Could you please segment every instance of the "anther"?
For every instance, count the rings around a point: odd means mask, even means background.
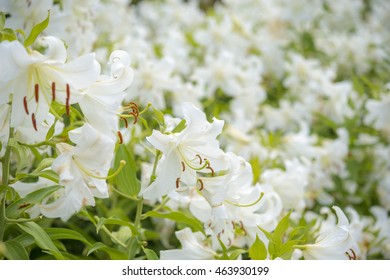
[[[35,115],[36,114],[32,113],[32,123],[35,130],[35,131],[39,130],[37,128],[37,125]]]
[[[27,101],[27,97],[25,96],[23,99],[24,108],[27,115],[29,115],[29,113]]]
[[[214,175],[214,169],[211,167],[209,162],[207,162],[206,170],[207,169],[211,170],[211,174],[213,178]]]
[[[199,158],[199,165],[203,164],[202,163],[202,159],[200,155],[198,154],[196,154],[196,157]]]
[[[56,89],[55,82],[52,82],[51,88],[52,94],[52,101],[55,101],[56,97],[56,91],[55,93]]]
[[[70,88],[69,84],[66,84],[66,113],[69,117],[70,113]]]
[[[349,260],[357,260],[357,258],[356,254],[353,249],[350,248],[349,250],[352,252],[352,256],[347,252],[344,253],[348,256]]]
[[[123,137],[121,132],[119,131],[117,131],[117,132],[119,139],[119,144],[122,144],[123,142]]]
[[[134,116],[134,119],[133,124],[136,124],[138,120],[138,114],[137,114],[133,112],[131,113],[130,114]]]
[[[121,116],[121,121],[122,119],[125,123],[125,127],[128,128],[128,122],[126,118],[122,117]]]
[[[176,189],[178,189],[180,185],[180,178],[177,178],[176,181]]]
[[[36,102],[38,103],[39,99],[39,84],[35,84],[34,89],[34,93]]]
[[[202,191],[204,187],[203,181],[200,179],[199,179],[196,181],[200,183],[200,186],[199,191]]]
[[[182,160],[181,165],[182,163],[182,172],[186,171],[185,170],[185,164]]]
[[[232,245],[232,241],[231,238],[228,238],[228,245],[227,243],[228,247]]]
[[[25,203],[21,204],[18,208],[19,209],[25,208],[31,205],[31,203]]]

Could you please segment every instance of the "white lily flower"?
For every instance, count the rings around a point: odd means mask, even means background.
[[[349,228],[349,222],[343,211],[338,207],[333,205],[333,209],[335,210],[338,220],[338,224],[320,235],[317,239],[315,244],[310,244],[304,245],[303,255],[305,259],[332,260],[338,259],[345,260],[353,258],[356,258],[355,252],[353,250],[354,245],[355,247],[355,242]]]
[[[42,214],[48,217],[60,217],[64,220],[68,219],[83,207],[89,205],[95,206],[94,197],[107,198],[108,194],[106,179],[114,154],[114,149],[115,143],[111,138],[102,134],[97,131],[87,123],[84,126],[69,132],[69,138],[77,146],[72,146],[65,143],[60,143],[56,146],[60,154],[54,161],[51,168],[59,175],[60,182],[65,188],[58,193],[59,198],[51,203],[41,205]]]
[[[160,259],[165,260],[197,260],[214,259],[216,253],[204,244],[203,241],[205,238],[203,234],[199,232],[194,233],[188,228],[184,229],[176,232],[176,236],[182,245],[182,249],[176,249],[170,250],[160,251]]]
[[[89,86],[96,81],[100,72],[100,65],[95,59],[95,55],[91,53],[77,58],[69,62],[66,61],[67,57],[66,49],[63,42],[55,37],[50,36],[44,37],[39,40],[40,45],[46,49],[45,55],[33,50],[26,50],[22,44],[18,41],[4,41],[0,43],[0,61],[2,61],[0,68],[0,86],[2,93],[0,100],[0,104],[8,103],[9,95],[13,93],[12,105],[11,126],[16,127],[28,123],[37,130],[37,123],[41,123],[45,120],[49,110],[51,102],[55,100],[66,106],[68,112],[70,104],[78,102],[81,90]]]
[[[129,67],[130,63],[130,57],[127,52],[119,50],[113,52],[110,56],[111,72],[111,76],[101,75],[95,83],[85,92],[83,97],[79,102],[80,107],[88,123],[100,132],[105,133],[118,130],[118,121],[117,112],[126,94],[124,91],[131,83],[134,75],[133,70]]]
[[[199,180],[197,172],[201,172],[213,176],[217,171],[226,170],[227,164],[225,154],[219,147],[219,143],[216,138],[222,131],[224,122],[214,118],[212,123],[208,122],[204,113],[200,110],[190,103],[183,103],[183,114],[186,121],[186,127],[182,132],[169,134],[164,134],[158,131],[154,130],[151,136],[146,138],[156,149],[160,150],[163,154],[158,166],[156,180],[140,194],[146,199],[153,199],[158,198],[169,193],[182,185],[193,186],[198,185],[199,190],[203,188],[203,182]]]

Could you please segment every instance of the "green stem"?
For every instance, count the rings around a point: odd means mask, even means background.
[[[11,146],[9,145],[10,139],[12,139],[14,131],[14,127],[10,127],[9,132],[9,137],[8,142],[4,156],[2,159],[2,186],[6,186],[4,192],[0,194],[1,199],[0,212],[0,242],[3,241],[4,235],[5,226],[6,218],[5,214],[6,194],[9,182],[10,161],[11,151]]]
[[[109,231],[106,226],[103,225],[102,228],[103,230],[112,240],[113,241],[117,244],[124,248],[127,248],[127,246],[113,235],[112,232]],[[95,221],[98,223],[99,223],[100,219],[98,216],[94,216]]]
[[[141,219],[143,208],[143,203],[144,199],[142,197],[137,203],[137,207],[135,220],[134,225],[135,225],[137,229],[141,226]]]

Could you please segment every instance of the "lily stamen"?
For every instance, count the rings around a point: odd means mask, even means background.
[[[185,170],[185,164],[182,160],[181,165],[182,163],[182,172],[186,171]]]
[[[119,118],[125,122],[125,128],[128,128],[128,122],[126,118],[122,117]]]
[[[56,89],[55,82],[52,82],[51,88],[52,94],[52,101],[55,101],[56,97],[56,91],[55,93]]]
[[[70,113],[70,88],[69,84],[66,84],[66,113],[69,117]]]
[[[349,257],[349,260],[357,260],[357,258],[356,254],[352,248],[348,249],[352,252],[352,256],[347,252],[344,253]]]
[[[37,126],[35,115],[36,114],[32,113],[32,123],[35,130],[36,131],[38,131]]]
[[[36,103],[38,103],[39,99],[39,84],[35,84],[34,87],[34,92]]]
[[[200,179],[199,179],[196,181],[200,183],[200,186],[199,191],[202,191],[204,189],[204,185],[202,180]]]
[[[117,132],[119,139],[119,144],[122,144],[123,142],[123,137],[121,132],[119,131],[117,131]]]
[[[27,101],[27,97],[25,96],[23,99],[24,108],[27,115],[29,115],[29,113]]]
[[[213,178],[214,174],[214,169],[210,166],[210,162],[208,160],[207,163],[206,169],[207,169],[211,170],[212,174],[211,174]]]
[[[202,159],[200,155],[198,154],[196,154],[196,157],[199,158],[199,165],[203,164],[202,163]]]
[[[176,181],[176,189],[178,189],[180,185],[180,178],[177,178]]]

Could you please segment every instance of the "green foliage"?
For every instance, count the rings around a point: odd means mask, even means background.
[[[3,243],[0,243],[0,248],[3,247],[1,245],[3,245],[4,249],[2,250],[0,249],[0,257],[3,255],[6,258],[10,260],[28,260],[29,258],[28,253],[25,248],[19,243],[13,240],[9,240]]]
[[[126,163],[120,173],[115,177],[114,177],[112,181],[116,188],[123,193],[132,197],[137,196],[140,190],[140,183],[137,177],[137,169],[134,157],[132,152],[128,146],[124,145],[119,145],[116,154],[114,164],[114,170],[118,169],[122,160],[124,160]]]
[[[282,218],[272,233],[268,232],[260,227],[259,228],[265,235],[269,241],[268,247],[268,251],[270,259],[282,258],[285,259],[290,259],[292,253],[295,248],[294,246],[299,244],[302,241],[298,239],[291,239],[292,236],[287,233],[290,224],[289,219],[292,212],[290,211],[287,215]],[[260,246],[262,245],[257,245]]]
[[[39,247],[55,257],[55,258],[60,260],[65,259],[64,257],[58,249],[54,244],[52,240],[45,230],[44,230],[37,224],[33,222],[27,222],[23,223],[19,223],[17,224],[20,229],[30,235],[34,238],[37,245]]]
[[[22,198],[16,200],[6,208],[6,213],[7,217],[12,218],[16,218],[20,216],[26,210],[32,206],[32,205],[41,203],[42,200],[54,192],[62,188],[62,186],[56,185],[50,187],[39,189],[33,192]]]
[[[265,245],[262,240],[257,237],[259,236],[256,236],[256,238],[254,242],[250,248],[249,249],[248,254],[249,252],[249,257],[253,260],[265,260],[267,257],[267,249]]]
[[[30,33],[26,39],[23,44],[26,47],[28,47],[34,43],[37,38],[47,27],[49,23],[50,17],[50,11],[48,11],[48,14],[45,20],[39,23],[33,27]]]
[[[195,231],[199,231],[203,232],[204,231],[202,223],[197,219],[190,214],[188,214],[184,212],[179,212],[173,211],[165,213],[158,212],[154,211],[149,211],[143,215],[144,218],[151,217],[153,217],[167,219],[174,221],[180,224],[183,224],[189,227],[195,232]]]

